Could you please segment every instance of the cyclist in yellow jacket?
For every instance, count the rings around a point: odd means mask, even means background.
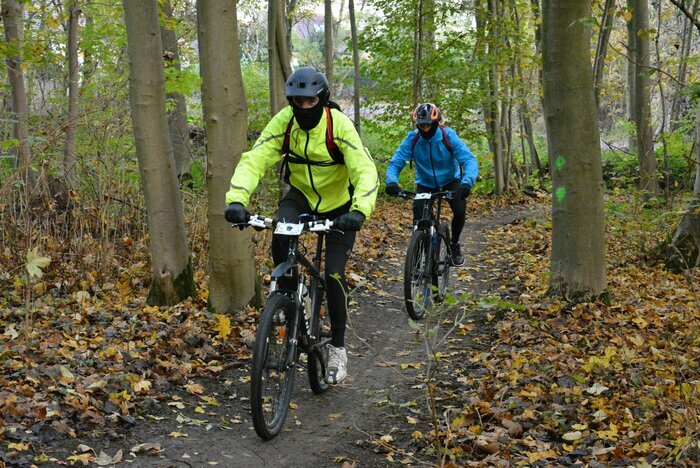
[[[225,217],[230,223],[245,223],[251,214],[245,209],[252,193],[268,168],[285,158],[283,163],[284,177],[291,187],[279,204],[276,218],[295,223],[302,213],[319,214],[329,219],[335,219],[334,227],[343,232],[330,232],[326,238],[325,269],[328,303],[332,337],[328,350],[328,364],[325,379],[330,384],[340,383],[347,375],[347,353],[344,343],[347,312],[346,307],[347,287],[345,279],[345,266],[357,232],[374,208],[379,184],[377,171],[369,153],[365,148],[352,122],[330,98],[329,82],[319,70],[305,66],[293,73],[285,84],[285,94],[290,104],[272,118],[250,151],[244,153],[234,172],[226,199]],[[285,260],[288,250],[288,238],[284,236],[273,236],[272,249],[274,263],[278,264]]]

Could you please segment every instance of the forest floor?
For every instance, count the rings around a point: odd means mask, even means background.
[[[310,392],[304,371],[299,369],[290,411],[282,434],[267,443],[256,437],[249,414],[248,384],[249,343],[256,315],[254,311],[230,327],[201,308],[201,301],[169,309],[146,307],[138,298],[105,312],[96,304],[65,312],[60,334],[33,338],[42,358],[7,325],[0,339],[3,371],[0,375],[0,413],[8,416],[0,425],[0,464],[179,466],[344,466],[525,465],[692,464],[700,461],[698,403],[700,396],[698,295],[691,279],[654,270],[653,284],[638,292],[639,276],[650,275],[650,266],[620,274],[613,265],[609,280],[620,300],[615,305],[591,304],[571,306],[545,296],[548,249],[547,206],[532,203],[495,207],[477,202],[462,235],[466,265],[452,270],[452,302],[418,324],[409,321],[404,309],[402,289],[403,256],[409,233],[410,205],[393,202],[380,208],[360,235],[349,268],[351,287],[348,334],[349,378],[319,397]],[[611,255],[617,267],[625,263],[623,256]],[[38,383],[50,376],[54,386]],[[119,283],[103,290],[121,290]]]

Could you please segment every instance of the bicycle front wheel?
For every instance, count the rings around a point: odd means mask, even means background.
[[[309,383],[312,390],[315,394],[321,394],[328,390],[329,385],[325,380],[325,373],[327,362],[327,354],[325,351],[326,344],[330,342],[331,332],[330,327],[330,323],[325,292],[318,279],[314,278],[311,283],[313,295],[312,300],[312,313],[309,322],[309,333],[308,372]]]
[[[430,247],[430,237],[424,230],[417,230],[412,234],[408,247],[405,261],[404,276],[404,293],[406,308],[409,315],[413,320],[420,320],[424,315],[431,301],[431,270]]]
[[[449,276],[451,261],[451,254],[448,243],[451,240],[449,227],[446,222],[442,222],[438,229],[437,247],[435,250],[435,260],[432,277],[433,293],[434,302],[441,302],[445,299],[446,291],[449,285]]]
[[[268,298],[259,323],[253,351],[251,378],[251,415],[256,433],[262,438],[268,440],[274,438],[281,430],[286,417],[294,383],[294,356],[289,355],[294,351],[290,342],[290,322],[294,316],[294,305],[290,298],[282,293],[275,293]]]

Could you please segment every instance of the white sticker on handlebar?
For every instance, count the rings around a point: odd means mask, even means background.
[[[415,195],[415,199],[418,200],[427,200],[431,199],[431,195],[433,195],[429,192],[425,192],[427,193],[418,193]]]
[[[303,223],[291,223],[279,222],[276,227],[274,232],[275,234],[292,236],[296,236],[300,235],[303,231],[304,225]]]

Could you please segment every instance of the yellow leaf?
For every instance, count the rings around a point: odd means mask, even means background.
[[[411,437],[415,440],[419,440],[422,439],[423,435],[420,431],[414,431],[411,433]]]
[[[384,435],[380,437],[380,439],[381,441],[388,444],[389,443],[393,441],[393,436],[389,435]]]
[[[217,321],[216,325],[213,328],[214,331],[218,332],[218,337],[224,340],[229,336],[231,332],[230,317],[220,314],[213,314]]]
[[[203,396],[199,398],[207,405],[212,406],[218,406],[220,405],[218,401],[215,398],[207,396]]]
[[[582,437],[582,433],[579,431],[571,431],[573,432],[568,432],[564,434],[562,438],[567,441],[574,441],[578,440]]]
[[[293,410],[297,410],[298,409],[298,405],[294,404],[296,403],[289,403],[289,408]]]
[[[79,455],[74,455],[67,457],[67,460],[77,462],[75,461],[80,461],[83,465],[87,465],[95,460],[92,454],[88,453],[84,453]]]
[[[49,265],[51,261],[50,258],[45,257],[38,255],[38,246],[27,252],[26,260],[27,260],[26,268],[30,276],[40,278],[43,276],[43,271],[40,269]]]
[[[150,380],[146,380],[144,379],[134,384],[134,389],[137,393],[138,392],[148,393],[150,389],[152,384]]]
[[[204,408],[197,406],[196,408],[195,406],[194,412],[197,413],[201,414],[205,413],[205,412]]]
[[[174,438],[190,437],[188,435],[188,434],[175,431],[173,431],[168,435]]]
[[[571,426],[573,429],[581,431],[587,429],[589,425],[585,424],[575,424]]]
[[[453,420],[450,425],[451,429],[455,431],[464,426],[467,422],[465,418],[461,416],[459,416]]]
[[[533,410],[529,409],[525,409],[522,414],[521,417],[521,419],[535,419],[536,416]]]
[[[408,416],[407,417],[407,423],[410,424],[414,425],[418,423],[418,420],[415,418]]]
[[[544,459],[557,458],[558,456],[557,452],[552,449],[546,451],[532,452],[528,452],[526,453],[528,457],[530,463],[534,463],[540,460]]]
[[[29,444],[23,442],[20,442],[16,443],[9,443],[7,447],[11,450],[21,451],[25,451],[29,448]]]
[[[59,377],[59,381],[63,383],[71,383],[75,380],[74,376],[70,371],[69,369],[64,366],[60,366],[60,370],[61,376]]]
[[[191,394],[199,395],[203,393],[204,393],[204,389],[202,385],[197,383],[191,383],[193,384],[189,384],[185,385],[185,389]]]

